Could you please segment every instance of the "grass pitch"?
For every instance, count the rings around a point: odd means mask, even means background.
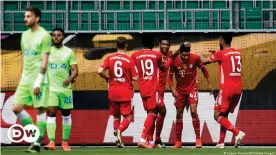
[[[276,147],[263,148],[253,147],[247,148],[249,147],[244,147],[236,149],[232,147],[228,147],[223,149],[221,149],[206,147],[199,149],[197,149],[189,147],[184,147],[181,149],[174,149],[170,148],[162,149],[143,149],[135,147],[128,147],[121,149],[113,147],[72,147],[70,152],[65,152],[59,147],[54,151],[47,151],[42,148],[41,149],[40,155],[276,155]],[[1,154],[4,155],[18,155],[29,154],[24,152],[24,151],[28,147],[17,147],[3,146],[1,149]]]

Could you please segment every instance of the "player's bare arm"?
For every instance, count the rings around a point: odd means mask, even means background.
[[[139,76],[134,76],[136,77],[132,77],[133,82],[134,81],[137,81]]]
[[[180,50],[179,47],[177,50],[173,51],[171,56],[174,57],[178,55]],[[191,43],[189,42],[184,42],[183,44],[187,47],[191,47]]]
[[[200,55],[200,60],[203,65],[209,64],[213,62],[208,58],[206,58],[204,57],[202,52],[198,52],[199,57]]]
[[[34,88],[34,94],[37,95],[39,94],[40,90],[40,86],[42,81],[47,69],[49,55],[50,53],[48,52],[42,55],[42,65],[40,73],[37,78],[35,82],[34,86],[35,90]]]
[[[100,67],[98,70],[98,74],[104,79],[105,79],[105,80],[107,83],[109,79],[109,75],[108,77],[104,72],[105,71],[104,68]]]
[[[70,83],[74,83],[73,82],[76,78],[78,75],[78,68],[77,64],[72,64],[70,68],[71,72],[71,73],[70,77],[66,80],[64,81],[63,86],[65,86],[65,87],[69,85]]]
[[[201,70],[208,84],[209,89],[210,93],[210,95],[213,94],[213,88],[210,82],[209,78],[209,74],[205,66],[203,66],[202,65]]]
[[[172,95],[176,98],[178,94],[177,93],[176,89],[173,87],[173,74],[171,71],[168,77],[168,83],[169,87],[172,92]]]

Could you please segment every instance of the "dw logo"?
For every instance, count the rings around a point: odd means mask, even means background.
[[[25,142],[32,143],[38,140],[40,133],[39,129],[35,125],[31,124],[27,125],[24,127],[23,126],[18,124],[13,124],[8,130],[8,136],[9,140],[15,143],[19,143],[23,141],[24,140]]]

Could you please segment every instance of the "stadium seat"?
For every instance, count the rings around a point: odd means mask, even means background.
[[[211,10],[207,11],[196,11],[194,17],[192,15],[192,9],[207,9],[211,7],[214,9],[229,9],[229,2],[223,1],[203,1],[191,0],[179,1],[175,0],[163,1],[155,1],[151,0],[145,1],[135,1],[131,0],[125,1],[113,0],[115,1],[101,1],[101,3],[97,1],[68,1],[69,6],[66,7],[67,1],[4,1],[4,10],[10,11],[23,10],[30,4],[31,6],[40,8],[42,10],[52,11],[59,10],[66,10],[67,7],[69,8],[69,30],[75,31],[80,30],[86,31],[90,29],[95,30],[99,30],[99,16],[98,12],[93,13],[81,12],[82,11],[87,11],[91,10],[95,11],[99,10],[99,4],[101,4],[102,11],[109,10],[109,11],[118,10],[148,10],[164,10],[166,2],[166,8],[169,12],[167,15],[168,19],[168,28],[177,30],[184,29],[191,30],[193,24],[196,29],[202,30],[207,29],[207,30],[216,29],[230,29],[230,11],[221,10],[221,18],[218,18],[218,10],[211,13]],[[141,21],[141,13],[138,12],[134,13],[123,12],[117,13],[116,19],[114,19],[114,11],[109,13],[102,13],[101,20],[102,25],[101,26],[102,30],[139,30],[143,28],[145,30],[164,30],[164,12],[160,13],[152,12],[143,12],[143,21]],[[264,11],[261,9],[267,9],[271,8],[271,1],[258,1],[254,4],[253,1],[240,1],[239,3],[241,9],[245,9],[247,11],[240,10],[239,21],[239,28],[244,29],[276,28],[275,24],[270,24],[270,11]],[[18,15],[14,13],[14,23],[9,19],[13,16],[7,12],[4,15],[4,31],[12,31],[13,29],[17,31],[23,31],[26,27],[21,23],[23,14]],[[45,22],[40,23],[48,30],[50,30],[54,27],[63,27],[65,26],[64,22],[67,17],[61,14],[57,14],[54,19],[51,15],[44,15],[43,13],[42,18]],[[175,9],[190,9],[186,13],[176,12],[171,12],[169,11]],[[273,11],[272,18],[275,19],[276,15],[276,11]],[[52,20],[56,19],[56,25],[52,25]],[[276,8],[276,1],[273,1],[273,8]],[[73,11],[80,11],[81,16],[76,12],[70,12]],[[81,24],[77,22],[81,20]],[[263,19],[264,23],[261,23]]]

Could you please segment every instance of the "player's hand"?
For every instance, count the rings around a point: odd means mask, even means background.
[[[66,87],[70,84],[71,81],[69,79],[65,81],[64,80],[63,86]]]
[[[203,52],[199,51],[198,51],[195,53],[199,56],[203,56]]]
[[[34,95],[38,95],[40,93],[40,89],[41,88],[37,87],[34,89]]]
[[[184,45],[187,47],[191,47],[191,43],[189,42],[184,42]]]
[[[178,95],[177,91],[172,87],[171,88],[171,89],[173,97],[175,97],[175,99]]]
[[[70,82],[73,84],[76,80],[74,79]]]
[[[105,80],[108,84],[109,81],[109,78],[108,76]]]
[[[209,87],[210,95],[212,95],[214,90],[213,89],[213,88],[210,84]]]

